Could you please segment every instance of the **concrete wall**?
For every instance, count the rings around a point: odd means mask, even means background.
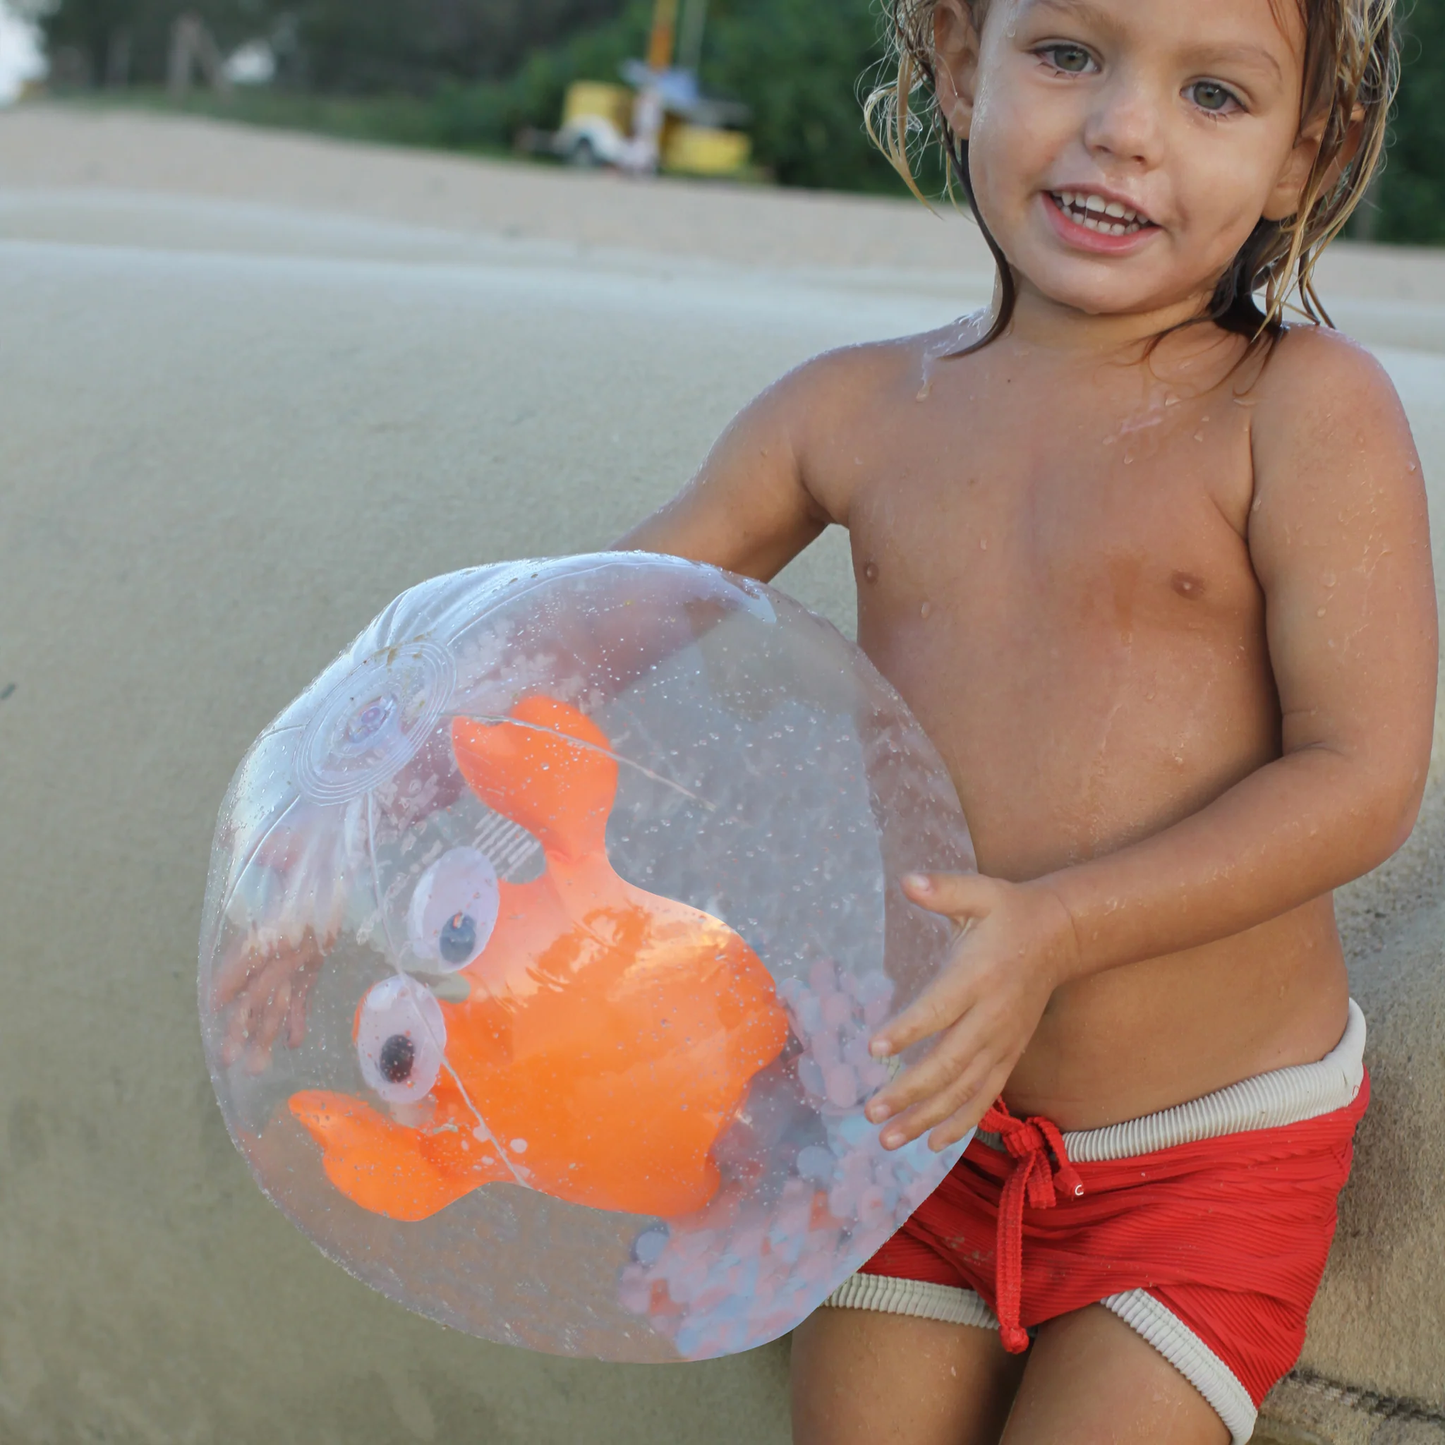
[[[454,1335],[387,1303],[322,1258],[259,1194],[224,1131],[203,1065],[195,1021],[195,937],[214,814],[233,767],[252,737],[390,596],[423,577],[478,561],[596,547],[676,488],[736,406],[791,363],[826,345],[933,324],[969,304],[973,279],[838,271],[821,276],[569,250],[307,211],[18,183],[0,118],[0,1145],[0,1444],[446,1440],[585,1445],[786,1440],[786,1347],[698,1366],[621,1367],[546,1358]],[[1352,890],[1344,906],[1359,990],[1371,1016],[1377,1095],[1306,1362],[1317,1372],[1280,1399],[1278,1427],[1362,1440],[1445,1439],[1445,1429],[1399,1412],[1445,1410],[1445,1206],[1441,1206],[1443,809],[1436,795],[1429,825],[1390,869]],[[1385,351],[1421,435],[1430,476],[1445,476],[1445,356]],[[851,585],[840,537],[828,537],[781,583],[847,626]]]

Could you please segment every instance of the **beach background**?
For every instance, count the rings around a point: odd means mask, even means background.
[[[482,561],[598,548],[681,485],[735,409],[776,375],[822,348],[939,325],[988,299],[989,257],[967,219],[896,198],[650,181],[335,141],[105,107],[29,103],[0,113],[0,1231],[0,1444],[468,1440],[540,1445],[787,1441],[786,1343],[709,1365],[625,1367],[533,1355],[450,1333],[389,1303],[322,1258],[259,1193],[226,1134],[204,1067],[195,1017],[196,932],[214,817],[231,771],[254,735],[389,598],[418,579]],[[1261,1439],[1408,1445],[1445,1438],[1445,807],[1437,775],[1417,837],[1395,861],[1341,897],[1355,989],[1370,1017],[1375,1096],[1302,1368],[1272,1398]],[[1341,243],[1321,267],[1321,289],[1338,323],[1374,350],[1396,381],[1415,429],[1434,506],[1437,570],[1445,576],[1445,255]],[[785,571],[778,584],[852,631],[852,586],[844,538],[833,532]]]

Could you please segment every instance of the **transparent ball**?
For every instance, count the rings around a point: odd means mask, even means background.
[[[861,1110],[890,1072],[866,1050],[870,1033],[919,994],[947,957],[949,924],[906,901],[897,881],[908,870],[972,870],[970,839],[946,769],[903,702],[853,644],[780,592],[699,564],[634,552],[495,566],[440,577],[404,593],[256,740],[224,800],[214,844],[200,946],[201,1025],[214,1084],[232,1136],[267,1194],[334,1260],[408,1308],[480,1336],[562,1354],[635,1361],[704,1358],[754,1347],[793,1328],[879,1248],[960,1157],[966,1141],[936,1155],[921,1140],[889,1154]]]

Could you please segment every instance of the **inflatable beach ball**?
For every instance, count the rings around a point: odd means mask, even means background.
[[[441,577],[405,592],[259,737],[232,780],[215,835],[200,949],[200,1002],[207,1061],[231,1134],[265,1193],[333,1260],[407,1307],[476,1335],[558,1353],[637,1361],[708,1357],[756,1346],[791,1329],[858,1268],[938,1184],[964,1148],[882,1150],[861,1109],[889,1073],[866,1052],[869,1033],[920,993],[947,957],[950,925],[905,900],[897,879],[909,869],[971,869],[969,837],[946,769],[903,703],[854,645],[781,593],[705,566],[636,552],[494,566]]]

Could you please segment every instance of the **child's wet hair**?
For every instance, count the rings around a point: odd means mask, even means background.
[[[1330,320],[1313,287],[1314,264],[1362,200],[1381,162],[1387,116],[1398,80],[1393,0],[1269,0],[1274,7],[1297,3],[1306,28],[1301,123],[1324,119],[1323,137],[1296,215],[1279,221],[1260,220],[1217,284],[1205,319],[1254,341],[1277,335],[1290,294],[1297,295],[1296,307],[1314,322]],[[945,153],[951,185],[959,185],[1000,270],[1001,304],[986,336],[969,350],[987,344],[1008,328],[1017,289],[1007,260],[976,209],[969,174],[967,141],[955,138],[939,110],[934,89],[933,20],[936,0],[886,0],[892,58],[889,77],[869,94],[865,111],[869,133],[919,199],[913,157],[933,143]],[[978,28],[988,0],[965,0]],[[1347,155],[1353,119],[1359,113],[1359,139],[1352,155]],[[1255,296],[1264,291],[1262,310]]]

